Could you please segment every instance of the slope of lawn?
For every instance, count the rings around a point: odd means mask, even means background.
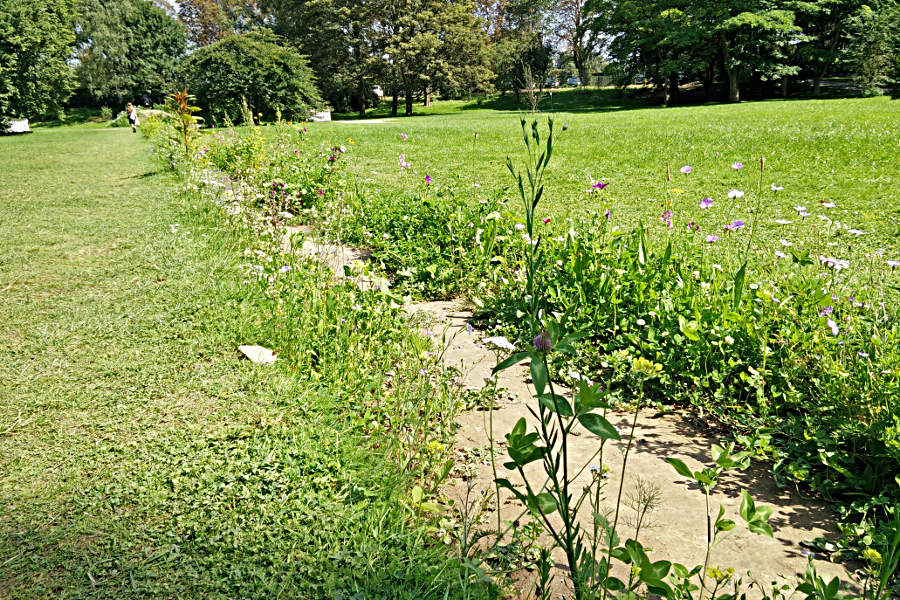
[[[170,597],[229,598],[443,597],[458,577],[441,546],[430,547],[419,528],[411,526],[395,491],[403,482],[370,446],[355,439],[355,427],[332,416],[344,382],[327,374],[313,382],[291,374],[283,361],[265,369],[237,359],[236,345],[264,341],[265,304],[242,282],[243,240],[202,209],[181,204],[175,178],[157,170],[141,137],[125,129],[57,127],[22,137],[0,138],[0,308],[0,578],[0,598]]]
[[[814,220],[819,203],[835,201],[830,218],[876,235],[880,244],[897,246],[900,227],[897,160],[900,155],[900,102],[887,98],[771,101],[667,108],[649,107],[609,90],[555,91],[553,108],[545,98],[539,120],[554,117],[557,134],[551,166],[548,170],[544,207],[555,219],[597,208],[611,208],[613,222],[625,227],[639,220],[657,220],[666,194],[666,162],[671,168],[670,194],[676,215],[686,223],[695,218],[699,199],[711,196],[734,218],[746,218],[754,204],[760,157],[766,157],[766,170],[761,183],[766,192],[773,183],[784,188],[776,198],[767,193],[761,218],[775,237],[775,219],[794,219],[793,205],[808,206]],[[425,174],[430,175],[436,188],[452,185],[470,189],[472,197],[484,197],[513,184],[505,165],[507,155],[519,158],[523,143],[518,119],[533,116],[509,96],[482,103],[438,102],[427,108],[416,105],[416,117],[389,119],[386,103],[372,113],[380,122],[340,121],[308,124],[310,141],[347,146],[354,169],[384,191],[423,190]],[[611,181],[602,197],[587,195],[592,178]],[[729,200],[724,193],[733,187],[748,193],[743,200]],[[402,172],[397,161],[401,153],[413,168]],[[746,165],[738,172],[730,167],[736,161]],[[689,176],[679,172],[684,165],[693,167]],[[504,196],[513,199],[512,188]]]

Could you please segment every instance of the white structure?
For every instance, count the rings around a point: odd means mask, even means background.
[[[10,125],[5,133],[15,134],[18,133],[27,133],[31,132],[29,125],[28,119],[22,119],[20,120],[14,120],[10,121]]]
[[[313,116],[311,116],[309,120],[315,122],[328,122],[332,121],[330,108],[326,108],[325,110],[321,111],[316,111]]]

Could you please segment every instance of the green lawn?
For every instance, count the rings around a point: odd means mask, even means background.
[[[867,243],[897,248],[900,231],[900,168],[900,102],[889,98],[775,101],[663,108],[648,107],[618,95],[612,89],[590,92],[556,91],[553,112],[545,99],[538,120],[553,116],[557,133],[553,161],[548,171],[545,208],[556,219],[601,206],[610,210],[622,228],[639,220],[657,221],[665,195],[666,162],[670,162],[676,217],[703,219],[696,206],[702,197],[712,196],[724,210],[716,218],[748,220],[762,156],[767,160],[762,186],[767,190],[772,182],[785,188],[776,198],[766,194],[763,218],[775,230],[774,219],[796,217],[792,205],[806,205],[815,219],[820,202],[834,201],[838,206],[828,213],[833,219],[876,235]],[[422,187],[425,174],[430,174],[436,186],[455,185],[471,188],[473,197],[491,194],[499,187],[512,185],[505,164],[507,154],[516,159],[524,152],[518,119],[533,118],[509,97],[484,103],[438,102],[429,108],[415,107],[420,116],[392,119],[381,123],[337,122],[308,124],[312,143],[344,144],[349,148],[351,164],[358,173],[388,192]],[[611,181],[601,202],[585,193],[592,177]],[[729,201],[724,195],[733,187],[748,193],[742,201]],[[398,155],[403,153],[416,171],[400,174]],[[383,105],[372,115],[383,119],[388,113]],[[690,176],[678,172],[684,164],[694,167]],[[730,169],[736,160],[746,164],[740,172]],[[410,136],[401,143],[402,131]]]
[[[440,597],[457,578],[441,546],[430,547],[420,528],[411,526],[396,489],[408,489],[370,444],[357,438],[357,426],[344,422],[337,404],[360,379],[293,373],[288,360],[265,369],[237,359],[238,343],[266,343],[271,336],[269,306],[254,286],[243,285],[244,239],[225,227],[207,207],[190,207],[180,199],[175,178],[156,169],[144,140],[125,129],[58,127],[21,137],[0,138],[0,285],[0,561],[1,598],[170,597],[235,598]]]

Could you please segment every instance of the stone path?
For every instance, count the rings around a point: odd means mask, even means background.
[[[802,544],[819,536],[836,538],[835,516],[823,502],[801,498],[795,491],[778,487],[763,464],[755,464],[745,472],[726,472],[711,498],[712,511],[724,505],[727,516],[739,524],[714,551],[711,564],[734,568],[747,585],[752,579],[769,586],[773,580],[789,581],[803,574],[811,557],[820,574],[850,582],[855,578],[841,565],[832,563],[806,549]],[[632,498],[639,487],[656,489],[658,502],[641,529],[640,540],[655,560],[671,560],[691,567],[703,562],[706,545],[706,517],[703,495],[696,485],[679,476],[665,460],[666,456],[683,460],[693,471],[711,464],[710,445],[721,439],[680,414],[640,411],[625,480],[623,498]],[[432,339],[448,341],[443,351],[444,365],[458,369],[462,386],[481,389],[496,362],[495,353],[481,342],[481,333],[466,326],[472,315],[459,301],[439,301],[407,305],[409,314],[423,313]],[[500,373],[496,384],[512,398],[499,403],[493,412],[494,441],[501,442],[519,418],[525,417],[531,430],[536,422],[525,405],[532,398],[527,367],[520,365]],[[458,418],[457,447],[460,453],[488,447],[489,412],[477,410],[463,412]],[[775,534],[773,539],[748,532],[738,514],[741,490],[746,488],[758,503],[772,507],[773,513],[769,521]],[[342,264],[368,256],[359,250],[303,242],[300,253],[327,262],[337,276],[343,276]],[[602,463],[610,469],[600,504],[613,511],[621,471],[624,446],[607,443]],[[571,470],[595,461],[600,439],[584,430],[569,443]],[[491,494],[493,477],[487,460],[478,464],[473,489]],[[501,520],[512,521],[521,516],[521,507],[507,491],[501,490]],[[635,512],[624,504],[618,533],[624,539],[633,534]],[[606,415],[625,438],[629,429],[631,414],[617,412]],[[467,485],[459,483],[448,492],[461,502]],[[580,490],[592,475],[586,468],[572,489]],[[495,523],[496,517],[492,507],[482,515],[482,524]],[[540,463],[532,463],[529,477],[539,478]],[[497,468],[507,457],[501,443]],[[589,526],[590,514],[583,509],[582,523]],[[515,484],[521,483],[515,473],[504,473]],[[759,593],[751,590],[750,597],[758,597]]]

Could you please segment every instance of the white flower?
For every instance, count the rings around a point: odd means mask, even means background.
[[[515,229],[521,231],[525,229],[525,225],[521,223],[516,223],[515,225]]]
[[[773,182],[770,189],[773,191],[782,191],[784,188],[781,186],[776,186]]]
[[[836,204],[832,202],[824,202],[820,204],[825,208],[835,208],[836,206]]]
[[[646,321],[644,319],[640,318],[636,320],[636,323],[637,325],[642,327],[646,325]]]
[[[725,343],[729,345],[733,345],[734,343],[734,339],[732,336],[728,335],[726,335],[724,339]]]
[[[788,256],[784,253],[780,251],[776,250],[774,254],[775,254],[776,257],[781,258],[788,258]]]
[[[779,242],[783,245],[781,246],[789,247],[793,245],[793,242],[784,239],[780,239]]]
[[[728,197],[732,199],[742,198],[745,195],[743,191],[735,189],[731,189],[728,193]]]
[[[862,231],[857,229],[851,228],[847,230],[849,234],[850,233],[857,236],[866,234]]]
[[[775,221],[777,222],[776,223],[780,225],[788,225],[792,224],[792,221],[789,220],[779,219]]]
[[[808,209],[804,206],[798,205],[796,205],[792,208],[799,213],[805,212]]]
[[[515,350],[515,347],[508,341],[506,337],[500,336],[485,338],[483,343],[489,344],[504,350],[513,351]]]

